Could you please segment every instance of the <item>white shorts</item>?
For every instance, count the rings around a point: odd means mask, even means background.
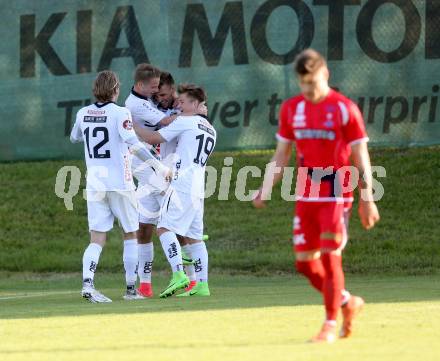
[[[113,228],[115,216],[118,220],[125,233],[137,231],[139,227],[137,203],[135,191],[106,191],[102,192],[94,191],[87,191],[87,200],[88,218],[89,230],[92,231],[107,232]]]
[[[155,174],[151,167],[147,166],[137,158],[133,158],[133,174],[137,180],[138,184],[136,192],[136,196],[138,200],[139,212],[139,223],[156,225],[158,221],[159,217],[162,200],[166,190],[169,185],[165,180]]]
[[[146,162],[142,162],[138,157],[134,157],[132,161],[132,171],[134,176],[138,182],[138,188],[145,187],[151,192],[159,192],[157,193],[165,192],[168,188],[170,183],[166,181],[164,177],[160,176],[151,166],[148,166]],[[144,189],[143,193],[147,192]]]
[[[160,228],[165,228],[179,235],[189,237],[198,240],[202,240],[203,236],[203,224],[204,202],[203,198],[196,197],[189,194],[179,192],[170,188],[163,199],[159,220],[157,227]]]
[[[160,213],[161,206],[164,195],[158,192],[154,192],[147,195],[142,196],[142,195],[138,193],[136,194],[138,201],[138,209],[139,217],[138,219],[139,223],[156,225],[158,221]]]

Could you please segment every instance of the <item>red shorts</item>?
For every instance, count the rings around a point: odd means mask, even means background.
[[[347,241],[346,223],[348,222],[349,213],[350,209],[344,212],[344,204],[333,202],[309,202],[297,201],[296,204],[293,229],[293,242],[295,252],[300,252],[318,250],[325,248],[335,250],[344,247]]]

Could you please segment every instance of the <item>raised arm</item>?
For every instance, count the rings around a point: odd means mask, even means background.
[[[178,115],[176,114],[172,114],[174,115],[167,116],[161,119],[158,124],[163,127],[168,125],[174,121]]]
[[[144,128],[137,124],[134,124],[134,129],[137,136],[142,140],[151,145],[158,144],[166,142],[166,141],[158,131],[154,131]]]

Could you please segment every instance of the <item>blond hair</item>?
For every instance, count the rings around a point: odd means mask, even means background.
[[[100,102],[105,102],[112,101],[114,96],[116,95],[120,85],[119,79],[116,73],[110,70],[106,70],[98,73],[98,74],[94,81],[93,86],[93,93],[96,99]]]
[[[161,74],[161,73],[160,69],[150,64],[146,63],[140,63],[142,64],[138,64],[135,70],[134,77],[135,84],[139,82],[147,82],[154,78],[160,78]]]

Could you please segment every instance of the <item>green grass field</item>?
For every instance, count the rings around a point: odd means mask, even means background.
[[[121,299],[124,286],[120,232],[117,227],[111,232],[100,262],[96,280],[97,286],[115,301],[111,304],[91,305],[79,296],[82,253],[88,242],[85,202],[79,194],[74,199],[74,211],[66,211],[62,200],[54,195],[56,173],[63,165],[77,165],[84,172],[83,161],[50,161],[0,164],[0,335],[0,360],[140,360],[253,360],[351,360],[440,360],[440,297],[439,268],[440,203],[438,197],[440,173],[440,147],[413,149],[372,150],[373,163],[386,167],[388,177],[382,180],[386,196],[378,203],[382,219],[374,231],[363,231],[355,213],[350,226],[351,240],[344,257],[348,289],[365,297],[367,306],[359,318],[358,327],[353,339],[340,341],[333,345],[313,345],[305,343],[320,327],[324,314],[320,296],[300,277],[294,274],[290,235],[293,204],[282,200],[278,188],[267,210],[255,211],[249,202],[238,202],[234,195],[237,170],[246,165],[256,165],[262,170],[270,158],[271,151],[215,154],[209,162],[220,172],[225,156],[234,156],[232,180],[228,201],[218,201],[217,193],[206,201],[205,220],[211,271],[211,297],[202,299],[160,299],[126,302]],[[156,242],[155,275],[156,296],[167,282],[168,267]],[[248,188],[255,189],[261,180],[249,179]]]
[[[439,182],[440,176],[440,146],[427,148],[372,150],[372,164],[385,166],[388,177],[380,179],[385,189],[385,196],[378,204],[382,219],[375,229],[367,232],[362,229],[355,211],[350,226],[351,241],[345,256],[345,267],[348,272],[360,274],[433,274],[440,268],[439,246],[440,222]],[[0,163],[0,255],[0,270],[42,272],[76,272],[80,270],[82,253],[88,242],[88,237],[85,202],[81,195],[74,197],[74,211],[67,211],[62,200],[55,195],[54,188],[57,171],[64,165],[77,165],[85,176],[83,161],[65,161]],[[249,272],[263,274],[292,271],[291,236],[291,223],[294,203],[281,200],[278,188],[267,209],[260,211],[253,209],[250,203],[237,201],[234,195],[237,171],[244,165],[256,165],[262,170],[270,159],[272,151],[215,153],[209,163],[221,172],[225,156],[232,156],[234,160],[231,186],[229,190],[229,200],[217,200],[218,188],[214,196],[206,200],[205,215],[205,228],[210,237],[208,244],[211,268],[229,272]],[[99,267],[101,271],[122,272],[122,246],[120,229],[115,228],[111,233]],[[161,251],[157,251],[154,269],[168,269]],[[249,177],[248,189],[256,189],[262,180]]]
[[[310,288],[302,278],[289,276],[263,277],[214,275],[211,279],[212,296],[208,298],[170,299],[158,299],[157,294],[167,280],[162,274],[155,282],[156,299],[126,302],[122,300],[123,275],[102,274],[97,276],[97,285],[115,300],[112,304],[90,304],[79,296],[80,274],[38,276],[30,274],[2,274],[0,282],[0,356],[1,361],[36,360],[52,361],[85,359],[92,360],[209,360],[217,361],[296,360],[374,360],[389,361],[438,360],[440,352],[440,284],[435,276],[401,277],[349,277],[348,285],[352,292],[363,295],[368,303],[358,319],[356,332],[351,339],[338,341],[332,345],[310,345],[305,341],[318,330],[323,318],[320,296]]]

